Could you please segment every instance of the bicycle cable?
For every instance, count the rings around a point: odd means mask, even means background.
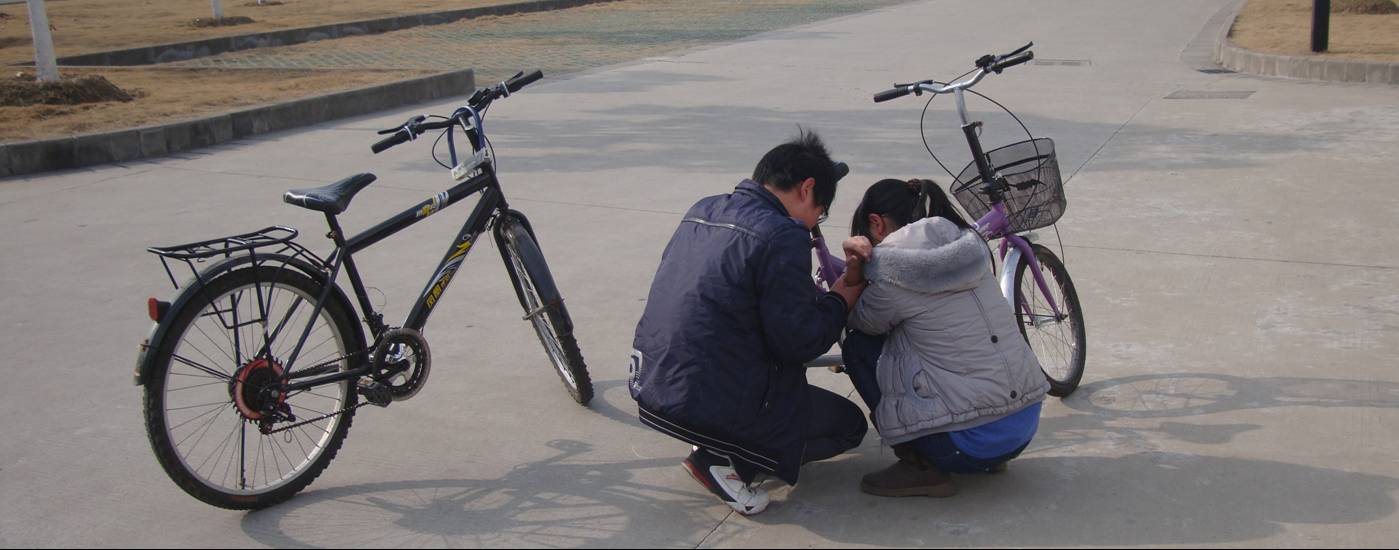
[[[956,174],[952,173],[942,162],[933,151],[927,139],[925,127],[926,116],[933,100],[940,94],[932,93],[925,106],[920,119],[920,136],[929,154],[949,176],[953,178],[953,184],[958,185],[962,183]],[[1025,123],[1014,113],[1002,104],[977,91],[970,89],[965,90],[990,102],[1000,108],[1014,119],[1021,127],[1032,142],[1035,138]],[[926,81],[927,83],[946,87],[948,84],[936,81]],[[975,69],[953,79],[954,82],[975,71]]]
[[[491,162],[492,169],[497,176],[498,176],[500,172],[498,163],[498,159],[494,151],[493,143],[485,133],[481,131],[481,136],[485,146],[488,150],[488,154]],[[479,114],[481,120],[483,125],[490,106],[489,104]]]
[[[431,149],[431,155],[434,161],[442,167],[450,170],[452,167],[448,166],[439,159],[437,155],[437,149],[442,139],[447,133],[451,131],[451,128],[446,129],[436,139]],[[433,118],[444,119],[448,118],[438,115],[429,115]]]

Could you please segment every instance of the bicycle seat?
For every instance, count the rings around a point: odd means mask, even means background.
[[[347,209],[350,202],[355,194],[376,180],[376,176],[369,173],[362,173],[341,180],[335,183],[321,187],[289,190],[284,194],[284,202],[309,209],[333,215],[338,215]]]

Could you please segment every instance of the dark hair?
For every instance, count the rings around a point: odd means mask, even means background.
[[[914,179],[907,182],[895,179],[884,179],[868,188],[855,212],[851,225],[851,235],[873,238],[869,225],[869,214],[881,215],[902,226],[922,218],[936,216],[946,218],[962,229],[970,229],[970,225],[962,218],[939,185],[935,181]]]
[[[919,201],[923,207],[923,211],[919,213],[918,217],[941,217],[947,219],[963,230],[973,228],[961,215],[941,187],[933,180],[912,179],[909,184],[917,185],[921,195],[927,198]]]
[[[822,141],[815,133],[799,127],[797,137],[774,148],[764,155],[755,168],[752,178],[757,183],[772,186],[784,191],[792,190],[809,177],[815,179],[814,195],[817,205],[828,209],[835,197],[837,176],[832,159]]]

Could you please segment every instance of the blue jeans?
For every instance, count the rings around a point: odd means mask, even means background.
[[[1005,455],[991,458],[980,458],[969,455],[957,448],[948,433],[935,433],[898,445],[906,446],[940,470],[949,473],[985,473],[1016,457],[1025,449],[1024,445]],[[871,411],[875,410],[880,400],[881,395],[876,376],[876,367],[885,338],[881,336],[874,336],[850,330],[841,346],[845,369],[858,393]]]

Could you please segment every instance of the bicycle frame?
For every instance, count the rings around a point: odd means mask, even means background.
[[[480,173],[346,240],[335,216],[326,214],[336,248],[327,261],[330,272],[329,280],[334,282],[343,266],[351,283],[373,338],[377,340],[388,328],[373,307],[360,274],[353,260],[353,255],[406,228],[479,192],[482,196],[445,253],[404,322],[403,327],[421,331],[479,236],[487,230],[498,216],[507,211],[508,207],[492,166],[485,164],[480,167]],[[305,381],[285,384],[285,391],[298,391],[324,384],[362,377],[371,367],[367,364],[359,368]],[[293,367],[312,326],[308,324],[285,365],[284,380],[297,377]],[[328,285],[312,310],[312,318],[318,315],[329,295],[332,286]],[[318,373],[300,373],[305,376]]]

